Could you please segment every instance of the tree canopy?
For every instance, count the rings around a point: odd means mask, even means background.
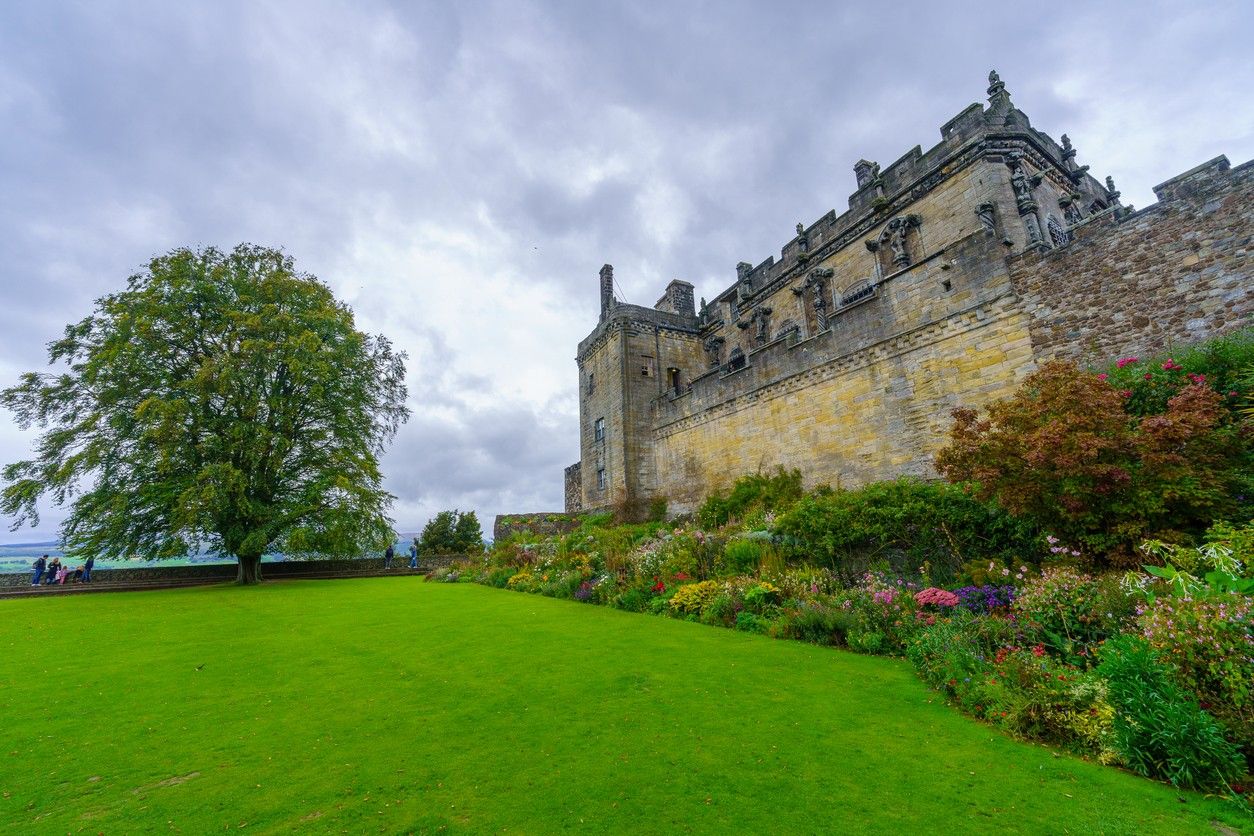
[[[440,512],[425,525],[419,539],[419,549],[426,554],[477,554],[483,552],[483,538],[480,524],[474,511],[462,512],[455,510],[446,510]]]
[[[178,249],[154,259],[128,282],[126,290],[96,300],[93,312],[49,345],[50,363],[64,366],[60,373],[28,373],[0,395],[22,428],[41,427],[33,458],[5,466],[0,509],[16,518],[12,528],[38,523],[37,501],[44,496],[70,509],[60,531],[66,550],[103,557],[173,558],[204,548],[238,558],[240,583],[256,582],[262,554],[276,549],[294,555],[350,556],[389,541],[392,532],[387,513],[393,497],[383,489],[377,458],[407,417],[403,353],[395,352],[387,338],[357,331],[352,312],[316,277],[296,271],[292,258],[274,249],[242,244],[231,251]]]

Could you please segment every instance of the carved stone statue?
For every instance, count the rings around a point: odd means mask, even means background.
[[[753,292],[752,280],[750,276],[753,266],[745,262],[741,262],[736,265],[737,275],[737,297],[741,300],[747,299]]]
[[[909,265],[910,261],[910,257],[906,245],[906,236],[907,228],[904,223],[895,223],[892,227],[892,231],[889,240],[889,245],[893,255],[893,261],[894,265],[904,267]]]
[[[721,357],[722,347],[725,341],[723,337],[716,336],[705,341],[704,346],[707,356],[707,360],[709,368],[717,368],[721,363]]]
[[[831,268],[816,268],[811,270],[801,290],[809,290],[810,303],[815,313],[817,331],[821,332],[827,330],[829,323],[827,312],[828,308],[826,291],[828,280],[835,274]]]
[[[809,256],[809,242],[808,237],[805,233],[803,223],[797,222],[796,227],[798,246],[798,255],[803,260]]]
[[[1029,212],[1022,216],[1028,236],[1029,245],[1037,245],[1043,243],[1042,234],[1038,218],[1034,212]]]
[[[986,202],[978,205],[975,212],[985,230],[990,232],[994,232],[996,227],[996,217],[995,212],[996,208],[994,204],[990,202]]]
[[[1081,221],[1083,217],[1078,194],[1073,196],[1062,206],[1064,213],[1064,217],[1068,225],[1073,226]]]
[[[769,321],[772,310],[770,307],[760,306],[755,309],[750,321],[755,325],[755,343],[759,345],[765,344],[769,338]]]

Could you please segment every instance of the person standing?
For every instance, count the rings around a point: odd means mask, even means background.
[[[417,569],[418,539],[415,537],[409,547],[410,559],[409,568],[413,570]]]
[[[91,572],[94,565],[94,555],[90,555],[87,559],[83,567],[82,582],[86,583],[91,581]]]
[[[44,585],[51,585],[55,583],[57,574],[60,568],[60,557],[53,557],[48,564],[45,572],[44,581]]]
[[[42,577],[47,566],[47,555],[43,555],[33,562],[33,572],[31,586],[38,587]]]
[[[392,562],[394,555],[393,543],[389,543],[385,551],[384,558],[384,569],[392,569]]]

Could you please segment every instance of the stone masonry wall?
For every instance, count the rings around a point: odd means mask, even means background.
[[[565,468],[564,477],[564,512],[569,513],[579,513],[582,509],[582,471],[581,462],[577,462]]]
[[[1251,265],[1251,240],[1254,228],[1254,160],[1232,169],[1226,158],[1220,156],[1155,188],[1159,202],[1124,219],[1110,212],[1076,228],[1070,245],[1043,253],[1028,253],[1011,259],[1011,283],[1031,317],[1031,336],[1036,358],[1067,357],[1096,364],[1118,356],[1152,354],[1176,344],[1194,342],[1254,324],[1254,269]]]

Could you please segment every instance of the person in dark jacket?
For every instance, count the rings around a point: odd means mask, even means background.
[[[82,582],[86,583],[91,581],[91,572],[94,565],[94,555],[90,555],[82,568]]]
[[[31,586],[38,587],[47,566],[47,555],[43,555],[35,560],[32,565],[33,571]]]
[[[389,543],[386,549],[384,557],[384,568],[388,569],[392,568],[392,562],[394,555],[394,551],[393,544]]]
[[[409,568],[412,570],[417,568],[418,542],[418,538],[414,538],[413,541],[409,547],[410,559]]]
[[[57,582],[57,576],[61,566],[60,557],[54,557],[48,564],[45,574],[44,583],[47,585],[51,585]]]

